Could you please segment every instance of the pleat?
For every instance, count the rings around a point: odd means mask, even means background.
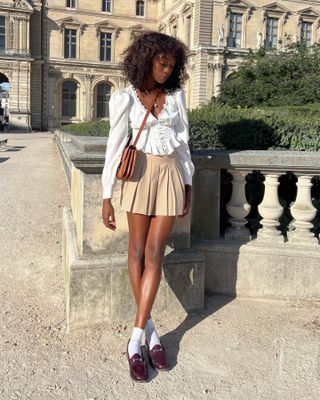
[[[139,152],[138,154],[135,169],[132,178],[128,181],[123,182],[121,197],[121,207],[125,208],[128,211],[132,211],[131,209],[133,204],[139,201],[138,199],[140,195],[140,185],[143,181],[142,178],[146,171],[145,172],[146,163],[143,162],[143,156]]]
[[[179,162],[174,153],[169,156],[157,156],[142,153],[138,154],[137,171],[134,172],[133,179],[124,183],[121,198],[121,206],[123,210],[148,215],[181,215],[184,205],[184,184]]]

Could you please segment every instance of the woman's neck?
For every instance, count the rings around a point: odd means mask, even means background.
[[[151,77],[145,82],[144,87],[145,92],[151,92],[158,88],[158,83]]]

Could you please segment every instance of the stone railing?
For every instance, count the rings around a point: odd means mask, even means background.
[[[236,152],[226,151],[196,151],[194,155],[199,180],[196,184],[203,184],[201,176],[205,170],[214,175],[217,183],[221,180],[215,175],[225,168],[232,176],[232,195],[226,206],[229,217],[230,226],[225,233],[225,239],[246,242],[252,239],[249,230],[246,226],[247,218],[251,207],[246,198],[246,176],[253,171],[260,171],[264,176],[264,194],[263,199],[258,208],[260,214],[262,227],[258,232],[256,241],[272,243],[282,243],[295,244],[318,247],[319,241],[310,231],[313,226],[312,222],[317,214],[317,210],[312,203],[311,195],[312,179],[320,174],[320,153],[314,152],[259,151],[240,151]],[[280,176],[290,171],[297,177],[297,194],[295,202],[290,207],[290,213],[294,219],[293,228],[286,239],[277,228],[280,224],[279,220],[284,210],[279,201],[278,189]],[[216,187],[216,196],[220,189]],[[215,226],[219,226],[217,220]],[[219,215],[218,209],[215,214]]]
[[[311,197],[312,177],[320,175],[320,152],[244,151],[206,151],[193,151],[193,159],[196,169],[193,184],[192,212],[188,219],[177,221],[171,237],[165,262],[161,296],[157,297],[156,309],[162,311],[172,310],[177,315],[202,308],[204,293],[222,293],[235,296],[291,299],[320,299],[320,244],[311,229],[317,213]],[[126,269],[127,227],[126,218],[117,205],[120,194],[120,185],[116,188],[114,198],[117,216],[117,233],[107,231],[101,221],[101,174],[104,162],[106,139],[87,137],[76,137],[57,132],[58,144],[70,186],[71,194],[71,208],[64,210],[64,263],[66,282],[68,328],[106,321],[125,320],[134,310]],[[246,197],[246,176],[253,171],[259,171],[264,177],[264,195],[258,207],[261,227],[254,236],[246,225],[251,206]],[[283,209],[278,194],[280,176],[290,171],[297,176],[297,197],[289,209],[294,220],[288,234],[284,235],[278,228]],[[225,197],[221,187],[221,178],[226,170],[232,177],[232,192],[225,205],[230,225],[227,229],[221,230],[223,210],[221,199]]]

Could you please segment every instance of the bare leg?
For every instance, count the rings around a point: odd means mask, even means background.
[[[140,299],[140,286],[142,275],[144,271],[145,265],[145,259],[144,255],[146,242],[151,219],[151,217],[139,214],[133,213],[128,212],[127,215],[129,230],[128,264],[129,275],[132,288],[135,300],[138,306]]]
[[[145,256],[145,266],[140,283],[140,293],[137,312],[135,322],[135,326],[144,329],[152,309],[153,304],[157,293],[161,278],[163,259],[166,245],[172,228],[174,223],[175,217],[171,216],[156,216],[151,218],[146,241],[144,254]]]

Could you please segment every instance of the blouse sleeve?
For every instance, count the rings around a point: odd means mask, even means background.
[[[109,103],[110,128],[106,151],[105,160],[102,176],[103,199],[112,198],[114,186],[115,186],[116,170],[121,158],[122,153],[127,141],[128,127],[129,114],[130,96],[125,90],[121,90],[112,94]]]
[[[180,117],[177,126],[177,133],[180,140],[181,145],[175,149],[178,155],[178,158],[183,169],[184,175],[184,181],[186,185],[192,185],[192,177],[194,173],[194,165],[191,159],[191,155],[190,150],[188,143],[189,139],[189,125],[187,111],[185,95],[184,91],[185,90],[181,89],[176,92],[176,99]]]

